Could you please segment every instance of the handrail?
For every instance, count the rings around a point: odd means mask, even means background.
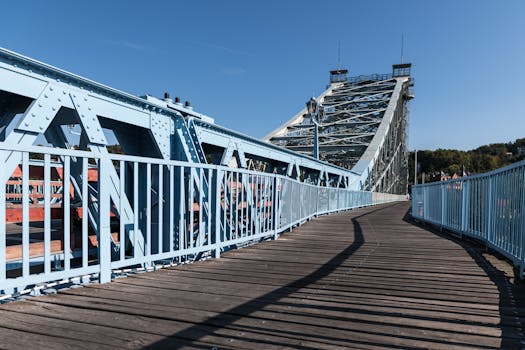
[[[403,196],[350,190],[343,188],[317,186],[279,175],[226,167],[160,159],[110,154],[96,155],[82,151],[36,147],[21,149],[0,143],[0,150],[12,152],[12,157],[20,160],[21,177],[20,222],[17,226],[6,224],[6,211],[10,205],[6,193],[7,182],[0,185],[0,297],[39,284],[97,274],[100,282],[110,282],[116,270],[140,266],[147,268],[163,262],[176,263],[197,259],[206,254],[219,257],[222,251],[249,244],[268,238],[276,238],[282,233],[316,216],[392,201],[402,200]],[[41,178],[29,180],[30,154],[43,153]],[[42,198],[37,208],[31,202],[30,181],[42,181]],[[61,207],[52,206],[53,187],[60,185],[62,189]],[[63,176],[58,180],[51,180],[51,169],[61,167]],[[36,233],[30,225],[37,215],[42,231]],[[91,170],[97,174],[96,181],[88,175]],[[130,221],[121,220],[122,216],[132,218]]]
[[[521,161],[505,167],[482,174],[439,182],[412,186],[412,217],[427,222],[463,235],[472,237],[482,241],[490,248],[497,251],[511,260],[517,269],[520,278],[524,279],[525,259],[525,161]]]

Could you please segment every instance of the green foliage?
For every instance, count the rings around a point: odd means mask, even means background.
[[[518,149],[525,146],[525,137],[509,143],[500,143],[481,146],[473,150],[466,151],[443,149],[438,149],[434,151],[426,150],[418,151],[418,182],[421,182],[422,173],[426,174],[426,181],[439,180],[439,176],[441,172],[451,175],[455,173],[461,176],[464,169],[467,174],[473,174],[482,173],[502,167],[524,159],[525,159],[525,154],[519,154]],[[414,152],[409,152],[409,182],[414,183]]]

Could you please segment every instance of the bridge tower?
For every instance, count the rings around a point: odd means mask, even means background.
[[[365,76],[348,77],[348,69],[330,70],[330,84],[324,92],[316,98],[320,105],[317,121],[304,108],[287,122],[266,136],[264,140],[273,144],[304,154],[314,156],[316,122],[318,125],[318,137],[319,159],[350,170],[359,176],[359,180],[355,184],[359,189],[398,194],[407,194],[408,173],[407,168],[407,133],[408,101],[413,98],[412,90],[413,80],[410,75],[411,63],[393,65],[392,74],[377,74]]]

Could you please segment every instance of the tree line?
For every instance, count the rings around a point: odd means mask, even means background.
[[[424,172],[426,182],[435,181],[439,181],[439,175],[442,173],[451,176],[455,174],[462,176],[463,172],[470,175],[487,172],[516,162],[525,159],[525,138],[521,138],[513,142],[484,145],[472,150],[466,151],[448,149],[426,150],[417,150],[418,164],[418,183],[421,183]],[[409,182],[414,183],[414,151],[409,152]]]

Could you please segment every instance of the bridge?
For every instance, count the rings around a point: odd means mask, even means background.
[[[390,74],[349,77],[346,70],[331,71],[329,87],[283,126],[259,140],[223,127],[178,98],[131,95],[7,50],[0,48],[0,180],[0,264],[1,332],[7,348],[42,347],[223,348],[332,348],[343,347],[370,348],[522,348],[523,285],[509,283],[524,278],[525,163],[474,177],[413,187],[411,207],[406,200],[408,189],[406,134],[408,103],[413,97],[410,64],[394,64]]]

